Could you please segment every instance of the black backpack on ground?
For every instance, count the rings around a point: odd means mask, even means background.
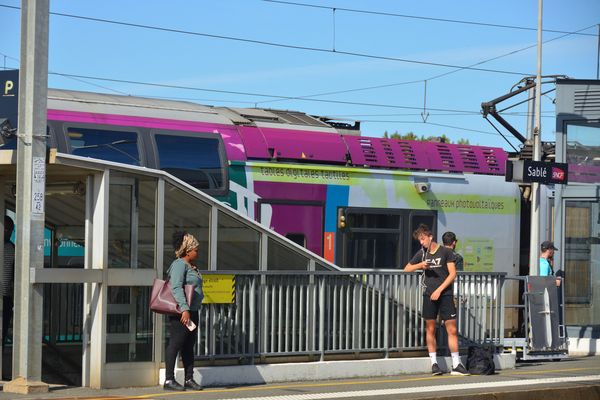
[[[490,375],[495,373],[495,367],[493,359],[493,352],[491,348],[487,348],[479,346],[470,346],[468,349],[467,363],[466,367],[469,373],[473,375]]]

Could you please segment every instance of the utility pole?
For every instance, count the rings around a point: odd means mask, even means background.
[[[46,163],[47,90],[48,64],[49,0],[39,0],[33,1],[23,0],[21,6],[21,37],[19,95],[19,109],[17,137],[16,208],[16,243],[13,344],[13,363],[12,380],[4,385],[3,391],[23,394],[48,392],[48,385],[41,381],[41,351],[43,312],[43,286],[39,284],[32,284],[30,280],[30,268],[43,268],[44,246],[44,206]]]
[[[596,78],[597,80],[600,79],[600,24],[598,24],[598,40],[597,59],[597,69]]]
[[[537,69],[535,99],[535,125],[533,131],[533,161],[541,161],[541,92],[542,48],[542,4],[543,0],[538,0],[538,19],[537,42]],[[532,182],[531,218],[530,227],[530,258],[529,262],[530,270],[530,275],[539,275],[540,214],[539,205],[540,207],[540,183],[536,182]]]

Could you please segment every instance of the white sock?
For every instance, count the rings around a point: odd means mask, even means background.
[[[453,368],[456,368],[461,362],[459,352],[455,352],[451,353]]]
[[[429,356],[431,360],[431,364],[434,365],[432,364],[437,364],[437,353],[435,352],[431,352],[433,353],[429,353]]]

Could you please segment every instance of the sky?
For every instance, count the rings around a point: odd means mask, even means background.
[[[506,140],[481,116],[481,103],[508,93],[523,77],[536,75],[538,0],[505,0],[501,2],[421,0],[415,1],[302,0],[297,2],[252,0],[187,1],[174,0],[116,1],[80,1],[50,0],[49,87],[54,88],[186,100],[208,105],[235,107],[255,107],[294,110],[348,122],[361,121],[361,135],[379,137],[385,132],[431,136],[446,135],[453,142],[467,138],[471,144],[501,147],[513,152],[521,143],[496,123]],[[542,75],[563,75],[578,79],[596,79],[600,14],[600,0],[545,0],[543,6]],[[0,69],[18,69],[20,53],[20,1],[0,0]],[[554,141],[555,124],[554,91],[542,97],[542,141]],[[503,116],[526,136],[526,103],[509,109]],[[501,109],[527,99],[524,94],[498,105]],[[552,82],[543,86],[543,91],[554,89]],[[459,68],[474,65],[481,70]]]

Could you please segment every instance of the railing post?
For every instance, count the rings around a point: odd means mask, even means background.
[[[325,282],[326,276],[319,276],[319,302],[318,306],[319,312],[319,341],[320,361],[324,361],[325,345],[324,346],[325,340]]]
[[[359,351],[361,342],[361,329],[362,317],[360,299],[361,301],[361,288],[360,283],[357,283],[357,280],[362,280],[362,275],[357,275],[357,278],[354,283],[353,288],[353,314],[352,323],[353,327],[352,332],[353,337],[352,344],[352,348],[354,352]]]
[[[498,312],[499,314],[499,333],[498,335],[499,345],[503,347],[504,341],[505,314],[505,284],[506,282],[504,274],[499,279],[499,285],[500,287],[498,291],[500,298],[500,308]]]
[[[307,315],[307,342],[309,345],[307,349],[309,352],[314,351],[316,346],[315,339],[316,311],[316,295],[315,282],[314,265],[314,261],[312,260],[309,262],[312,263],[312,269],[309,268],[311,271],[309,278],[309,283],[307,297],[308,302]]]
[[[389,339],[389,323],[390,313],[389,309],[390,293],[390,282],[393,276],[389,275],[384,275],[384,295],[383,299],[384,301],[384,311],[383,320],[384,328],[383,337],[384,357],[389,359],[389,346],[390,348]]]
[[[249,319],[249,346],[250,360],[250,364],[254,364],[255,348],[255,339],[256,308],[255,300],[256,282],[257,277],[254,275],[249,277],[250,279],[250,292],[248,297],[249,299],[249,308],[250,312]]]
[[[258,317],[259,321],[258,324],[259,328],[258,337],[258,355],[262,358],[267,350],[268,331],[269,332],[267,319],[268,313],[268,301],[267,303],[268,290],[266,284],[266,276],[263,274],[260,275],[259,300],[260,312]],[[268,236],[265,232],[261,233],[260,246],[260,270],[265,272],[268,268]],[[254,353],[252,357],[254,361]]]

